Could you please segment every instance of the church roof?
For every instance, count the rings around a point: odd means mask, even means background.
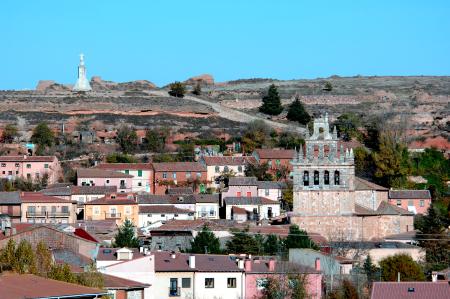
[[[358,215],[362,216],[389,215],[413,215],[413,213],[408,211],[404,209],[388,203],[384,201],[382,201],[376,211],[362,206],[357,204],[355,204],[355,214]]]
[[[368,181],[364,179],[357,177],[355,177],[355,189],[358,190],[375,190],[386,191],[389,189],[385,187],[384,187]]]

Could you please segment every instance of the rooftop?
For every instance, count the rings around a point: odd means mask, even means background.
[[[153,163],[153,167],[155,172],[183,172],[187,171],[196,172],[202,172],[206,171],[205,167],[201,164],[197,162],[165,162],[161,163]]]
[[[374,215],[372,216],[379,215],[413,215],[413,213],[408,211],[404,209],[388,203],[384,201],[382,201],[377,209],[378,210],[372,210],[364,207],[357,204],[355,204],[355,213],[356,215],[365,216],[365,215],[369,216]]]
[[[167,194],[175,195],[179,195],[192,194],[194,193],[192,187],[171,187],[167,190]]]
[[[184,204],[207,203],[219,203],[219,194],[187,194],[183,195],[169,194],[164,195],[142,194],[138,194],[137,199],[139,204],[152,204],[156,205],[167,204]]]
[[[122,278],[110,275],[104,274],[103,275],[104,283],[104,287],[107,289],[122,290],[137,289],[149,287],[150,285],[135,281]]]
[[[256,149],[255,151],[261,160],[262,159],[293,159],[295,152],[295,150],[275,149]]]
[[[8,299],[39,298],[45,298],[76,297],[84,295],[107,295],[107,292],[102,290],[65,282],[53,280],[30,274],[24,274],[22,275],[10,273],[7,273],[0,275],[0,294],[6,295]]]
[[[80,178],[133,178],[133,176],[128,174],[126,174],[119,172],[100,169],[90,168],[89,169],[85,168],[80,168],[78,169],[77,170],[77,177]]]
[[[259,259],[254,257],[251,261],[251,271],[246,271],[246,273],[260,274],[263,273],[280,273],[284,274],[295,273],[300,273],[304,274],[309,273],[320,273],[320,271],[316,271],[315,269],[308,267],[285,261],[281,261],[275,260],[275,268],[272,272],[269,268],[269,260]]]
[[[373,284],[371,296],[372,299],[397,299],[401,298],[412,299],[421,299],[425,298],[442,299],[448,299],[450,294],[450,284],[447,282],[374,282]]]
[[[366,180],[355,176],[355,189],[358,190],[373,190],[386,191],[389,189],[387,188],[368,181]]]
[[[263,197],[228,197],[224,198],[225,205],[277,205],[280,203],[279,202],[271,200],[267,198]]]
[[[431,195],[429,190],[390,190],[389,193],[389,198],[392,199],[431,199]]]
[[[96,169],[110,170],[114,171],[129,170],[151,170],[152,168],[152,164],[150,163],[102,163],[94,167]]]
[[[234,166],[250,164],[256,164],[256,159],[252,156],[240,156],[236,157],[230,156],[203,156],[202,159],[208,167],[209,166],[215,165],[220,166]]]
[[[116,205],[133,205],[137,204],[137,202],[134,197],[133,195],[118,193],[116,194],[108,194],[105,196],[85,203],[85,205],[111,205],[109,204]]]
[[[256,186],[258,185],[258,181],[256,177],[230,177],[229,180],[228,186]]]
[[[31,156],[23,155],[21,156],[0,156],[0,162],[52,162],[57,158],[54,156]]]
[[[139,213],[143,214],[152,213],[161,214],[159,213],[176,214],[182,214],[193,213],[194,211],[183,209],[178,208],[173,205],[151,205],[147,206],[139,206]]]
[[[9,204],[21,204],[20,193],[21,192],[0,192],[0,205]]]
[[[190,269],[189,262],[189,258],[190,254],[180,253],[173,253],[174,257],[172,257],[172,252],[152,252],[155,256],[155,272],[184,272],[188,271],[203,272],[242,272],[243,270],[238,268],[237,264],[230,256],[226,255],[200,254],[194,254],[195,258],[195,267]]]
[[[77,203],[74,201],[72,201],[53,196],[49,196],[44,194],[40,192],[21,192],[20,195],[22,203]]]
[[[112,193],[117,192],[117,186],[66,186],[64,187],[60,187],[48,188],[41,191],[44,195],[59,196],[83,195],[98,195]]]
[[[286,182],[272,181],[258,181],[257,184],[259,189],[283,189],[287,188],[287,186]]]

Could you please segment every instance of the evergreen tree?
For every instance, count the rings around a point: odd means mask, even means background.
[[[118,232],[116,235],[114,239],[114,247],[122,247],[135,248],[139,247],[139,241],[135,236],[134,226],[132,222],[128,219],[126,219],[122,226],[118,228]]]
[[[46,244],[42,241],[40,241],[37,246],[36,249],[36,262],[37,272],[42,276],[46,276],[49,271],[51,270],[52,264],[52,255]]]
[[[104,283],[103,274],[97,271],[97,270],[94,265],[89,265],[87,270],[77,275],[76,276],[77,283],[88,287],[98,288],[102,289],[104,287]]]
[[[425,276],[419,264],[412,259],[410,255],[404,254],[398,254],[396,255],[387,257],[381,260],[379,263],[381,269],[382,279],[385,281],[397,281],[399,272],[401,281],[425,281]]]
[[[192,92],[195,95],[201,95],[202,92],[200,83],[198,80]]]
[[[232,233],[233,237],[227,241],[226,245],[228,253],[239,253],[254,254],[258,254],[260,249],[258,243],[253,236],[249,234],[249,229],[247,228],[241,231],[236,231]]]
[[[364,271],[367,277],[367,280],[370,285],[375,278],[375,274],[377,271],[376,267],[372,262],[371,256],[369,255],[367,255],[366,259],[363,266]]]
[[[262,100],[263,102],[262,106],[259,107],[259,111],[265,114],[272,115],[279,115],[283,110],[280,97],[278,93],[277,87],[273,84],[269,87],[268,94],[264,96]]]
[[[37,147],[36,154],[42,154],[44,151],[46,147],[50,147],[54,144],[55,138],[53,133],[46,123],[44,122],[40,122],[33,130],[33,132],[30,141],[38,146]]]
[[[291,225],[289,228],[289,233],[285,241],[285,244],[288,249],[291,248],[312,248],[317,250],[319,249],[317,245],[310,239],[306,231],[302,230],[296,225]]]
[[[16,125],[9,124],[5,126],[5,127],[2,134],[2,139],[4,143],[12,143],[16,137],[17,138],[19,135]]]
[[[10,238],[7,243],[5,247],[0,251],[0,261],[1,269],[7,269],[11,270],[16,263],[16,257],[15,253],[16,249],[16,245],[15,241],[11,238]]]
[[[164,130],[158,128],[156,129],[148,129],[146,132],[146,139],[147,141],[146,146],[149,151],[154,152],[163,152],[165,147],[165,143],[168,136],[168,131]]]
[[[29,242],[23,239],[18,245],[15,252],[15,260],[13,266],[13,270],[21,274],[29,273],[33,274],[37,272],[36,263],[36,259],[35,254]]]
[[[273,234],[269,234],[264,242],[264,253],[268,255],[275,255],[279,253],[280,247],[279,241],[277,236]]]
[[[48,278],[60,281],[62,281],[70,283],[77,283],[77,277],[72,273],[68,264],[57,264],[52,266],[47,276]]]
[[[311,120],[311,118],[301,102],[299,96],[296,96],[294,101],[289,107],[288,113],[287,115],[287,119],[291,121],[296,121],[303,125],[304,125],[308,124]]]
[[[195,253],[204,254],[202,253],[218,254],[222,253],[220,246],[220,241],[208,227],[207,225],[204,225],[201,231],[197,235],[191,242],[191,248],[187,251],[191,253]]]
[[[183,98],[186,92],[186,89],[184,84],[180,82],[176,81],[176,82],[170,84],[169,87],[169,92],[168,92],[170,96],[178,97],[179,98]]]
[[[129,126],[123,125],[118,130],[116,139],[124,153],[130,153],[136,150],[138,141],[138,138],[135,130]]]

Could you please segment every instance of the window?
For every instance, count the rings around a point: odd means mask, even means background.
[[[31,178],[31,174],[29,173],[27,173],[27,180],[30,180]]]
[[[215,172],[218,173],[220,172],[220,167],[219,166],[215,166]]]
[[[329,185],[329,171],[324,171],[324,183],[325,185]]]
[[[267,215],[269,219],[273,217],[272,207],[268,207],[267,210]]]
[[[314,185],[319,185],[319,171],[314,171]]]
[[[14,173],[12,171],[8,171],[8,175],[12,175]],[[38,174],[38,173],[37,172],[37,174]]]
[[[125,184],[125,180],[120,180],[120,188],[125,188],[126,187]]]
[[[100,215],[100,207],[98,206],[94,206],[93,210],[93,214],[96,215]]]
[[[267,283],[267,279],[263,278],[259,279],[257,279],[256,282],[256,286],[258,290],[264,289],[266,287]]]
[[[125,206],[125,214],[130,215],[131,213],[131,209],[132,211],[131,206]]]
[[[408,200],[408,206],[413,206],[414,204],[413,205],[413,200]]]
[[[200,178],[201,176],[201,172],[197,172],[196,174],[197,178]]]
[[[304,187],[305,186],[309,186],[309,173],[308,171],[304,171],[303,178]]]
[[[142,295],[142,290],[128,290],[127,293],[127,298],[125,299],[141,299],[143,294]]]
[[[31,164],[26,164],[26,168],[29,168],[27,169],[31,168]]]
[[[401,206],[401,200],[397,200],[397,206]]]
[[[270,195],[270,189],[265,189],[265,194],[266,196]]]
[[[69,213],[69,207],[67,206],[62,206],[61,209],[62,213]]]
[[[167,173],[165,172],[164,171],[162,175],[163,179],[166,179],[167,177]]]
[[[275,163],[276,163],[277,166],[280,166],[281,163],[279,159],[277,159]]]
[[[229,167],[228,166],[224,166],[224,172],[229,172]]]
[[[182,278],[182,288],[190,288],[191,286],[191,279],[189,278]]]
[[[172,177],[174,180],[178,177],[177,176],[176,172],[174,172],[172,173]]]
[[[246,192],[246,196],[249,197],[253,196],[252,195],[252,193],[250,192]]]
[[[238,172],[242,172],[243,170],[241,165],[239,165],[238,168]]]
[[[178,217],[179,215],[178,214],[174,214],[174,217]]]
[[[236,278],[227,278],[227,287],[230,288],[236,288]]]
[[[179,296],[178,283],[178,278],[170,278],[169,296]]]
[[[268,160],[268,162],[267,162],[269,167],[273,166],[272,165],[272,160]]]
[[[190,179],[191,177],[191,172],[186,172],[186,179]]]
[[[6,163],[1,163],[1,167],[6,167]]]
[[[424,200],[420,200],[420,207],[424,207]]]
[[[129,174],[129,170],[127,168],[125,171],[125,174]]]
[[[340,185],[340,175],[339,171],[335,171],[334,174],[334,184],[336,185]]]
[[[236,194],[237,197],[241,197],[241,192],[239,190]]]
[[[143,174],[142,170],[138,170],[138,177],[142,177],[143,176],[142,172]]]
[[[142,182],[138,182],[138,186],[141,187],[142,186]]]
[[[205,278],[205,288],[214,288],[214,278]]]
[[[2,171],[2,174],[6,174],[6,171]]]
[[[49,164],[44,164],[44,168],[47,169],[49,168]]]
[[[21,165],[19,163],[15,163],[15,167],[19,167]]]
[[[106,184],[109,184],[110,182],[110,180],[108,178],[106,181]]]
[[[165,217],[165,214],[161,214],[160,217],[163,218]]]

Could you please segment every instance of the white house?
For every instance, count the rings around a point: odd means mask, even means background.
[[[280,215],[280,202],[271,200],[264,197],[227,197],[224,199],[224,203],[226,211],[226,219],[233,219],[233,207],[244,209],[248,212],[248,216],[247,220],[255,220],[270,219],[276,217]],[[241,220],[241,216],[239,216],[239,220]]]
[[[274,201],[278,201],[282,200],[283,190],[287,188],[286,184],[285,182],[269,181],[258,181],[257,184],[257,194],[258,196],[267,198]]]
[[[256,159],[252,156],[203,156],[199,162],[204,165],[207,169],[207,176],[208,186],[218,188],[220,185],[215,182],[216,179],[225,173],[231,173],[236,176],[245,176],[245,170],[248,164],[256,164]]]
[[[133,176],[132,181],[132,187],[131,185],[132,192],[145,192],[150,193],[152,192],[151,188],[153,177],[151,163],[103,163],[96,166],[95,169],[100,169],[119,172]]]
[[[139,227],[145,227],[158,222],[164,223],[162,222],[173,219],[184,220],[193,220],[195,212],[192,210],[179,208],[173,205],[146,205],[144,206],[139,206],[139,219],[138,223]]]

